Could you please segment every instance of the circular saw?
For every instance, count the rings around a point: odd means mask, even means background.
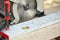
[[[39,16],[39,17],[44,15],[44,12],[43,12],[43,0],[2,0],[2,1],[0,1],[1,4],[0,4],[0,9],[1,11],[0,11],[0,15],[3,15],[3,16],[1,16],[1,18],[2,20],[0,20],[1,21],[4,21],[0,23],[0,24],[3,23],[3,25],[1,25],[0,30],[2,28],[2,26],[6,26],[4,28],[6,28],[7,30],[9,30],[9,26],[14,24],[18,24],[18,23],[24,22],[33,19],[35,16]],[[1,5],[2,4],[2,5]]]

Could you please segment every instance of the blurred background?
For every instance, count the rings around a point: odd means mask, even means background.
[[[47,15],[52,13],[59,12],[60,10],[60,0],[44,0],[44,6],[45,14]]]

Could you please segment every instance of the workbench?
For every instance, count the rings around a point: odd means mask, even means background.
[[[28,21],[21,23],[11,26],[10,27],[10,31],[3,30],[4,33],[8,35],[9,35],[9,40],[49,40],[54,38],[58,36],[60,36],[60,12],[58,12],[45,16],[36,18],[29,21]],[[23,27],[26,27],[27,25],[28,29],[24,29]]]

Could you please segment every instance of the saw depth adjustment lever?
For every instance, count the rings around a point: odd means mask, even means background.
[[[10,23],[9,24],[10,16],[9,17],[10,10],[10,1],[9,0],[5,0],[4,2],[4,6],[5,16],[5,20],[6,30],[11,30],[9,29],[9,25]]]

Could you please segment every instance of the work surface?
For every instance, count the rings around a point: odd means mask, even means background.
[[[29,32],[31,32],[35,30],[36,30],[47,27],[50,25],[52,25],[60,22],[60,12],[56,13],[55,13],[42,17],[33,19],[33,20],[21,23],[16,25],[10,26],[10,31],[3,30],[3,32],[4,32],[9,35],[10,38],[14,38],[15,37],[20,36]],[[28,28],[30,29],[26,30],[25,30],[21,28],[26,26],[30,27]]]

